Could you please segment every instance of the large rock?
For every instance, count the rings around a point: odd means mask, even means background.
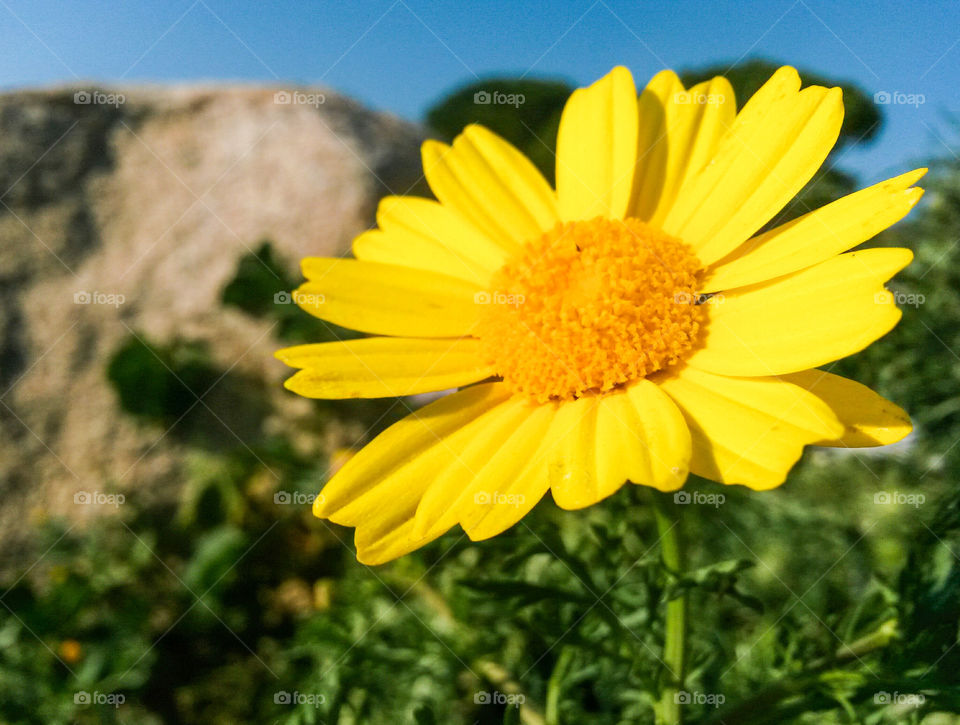
[[[284,89],[249,87],[134,87],[24,91],[0,95],[0,530],[9,544],[34,515],[54,514],[81,520],[100,507],[74,505],[74,493],[116,487],[128,495],[153,496],[181,481],[187,440],[158,426],[141,424],[122,412],[104,373],[110,356],[133,331],[159,343],[177,338],[205,341],[218,367],[277,390],[266,409],[245,410],[244,402],[215,389],[208,396],[210,438],[229,438],[238,446],[259,426],[309,413],[306,404],[279,388],[286,371],[271,355],[279,344],[267,323],[220,304],[220,295],[243,257],[265,236],[273,240],[275,251],[292,263],[306,255],[337,255],[346,251],[352,237],[371,224],[377,200],[386,193],[403,193],[420,182],[420,129],[321,89]]]

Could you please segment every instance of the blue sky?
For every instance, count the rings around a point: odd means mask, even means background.
[[[462,83],[493,74],[562,78],[581,86],[620,63],[632,68],[639,85],[664,66],[682,69],[760,55],[858,83],[870,93],[911,94],[914,102],[885,105],[887,123],[879,141],[862,150],[846,152],[839,165],[860,174],[865,183],[903,170],[930,155],[960,154],[960,130],[948,118],[960,116],[960,2],[829,2],[822,0],[761,0],[754,2],[616,2],[612,0],[575,0],[551,2],[368,0],[325,2],[263,2],[251,0],[84,0],[0,0],[0,88],[93,80],[118,83],[216,80],[322,84],[352,95],[372,106],[415,120],[442,93]]]

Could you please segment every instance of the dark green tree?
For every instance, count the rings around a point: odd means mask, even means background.
[[[540,80],[520,80],[508,78],[491,78],[461,86],[444,96],[429,109],[426,115],[426,123],[435,134],[448,141],[460,133],[465,126],[472,123],[482,124],[505,138],[526,154],[552,183],[554,178],[554,153],[561,110],[573,88],[565,82]],[[495,102],[513,97],[516,103]]]

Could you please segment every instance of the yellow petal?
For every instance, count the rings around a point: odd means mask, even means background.
[[[882,284],[912,260],[911,250],[896,248],[879,248],[843,254],[809,268],[769,282],[718,295],[708,304],[708,319],[702,348],[688,358],[689,365],[718,374],[740,376],[777,375],[805,370],[858,352],[894,327],[901,315]]]
[[[887,445],[899,441],[912,431],[909,415],[899,407],[860,383],[819,370],[808,370],[785,376],[781,379],[797,385],[813,393],[830,407],[844,426],[845,430],[839,438],[818,441],[818,445],[841,447],[869,447]]]
[[[358,562],[370,566],[380,565],[398,558],[424,546],[439,537],[444,532],[440,532],[428,537],[414,538],[412,534],[413,521],[410,517],[409,510],[397,508],[372,521],[368,525],[357,528],[354,536]]]
[[[671,399],[649,380],[643,379],[627,387],[623,395],[604,396],[598,418],[598,438],[602,442],[609,440],[613,443],[603,452],[609,466],[611,461],[623,461],[626,477],[629,481],[667,491],[679,489],[687,478],[691,453],[691,440],[689,430],[681,413]],[[601,479],[605,467],[601,464]]]
[[[671,98],[685,89],[677,76],[672,70],[662,70],[651,79],[638,98],[638,131],[637,154],[638,158],[627,216],[649,220],[658,206],[664,187],[664,181],[668,161],[669,141],[667,133],[666,108]]]
[[[627,481],[672,491],[682,486],[688,472],[691,446],[687,427],[675,404],[649,380],[641,380],[622,391],[610,395],[585,397],[569,403],[563,403],[546,438],[546,455],[552,494],[557,504],[566,509],[579,509],[593,504],[615,492]]]
[[[555,405],[527,406],[526,415],[513,430],[510,436],[496,451],[479,471],[453,507],[458,513],[459,522],[472,541],[483,540],[499,534],[516,523],[538,503],[549,488],[547,464],[541,453],[546,435],[555,415]]]
[[[314,514],[340,524],[357,527],[358,558],[365,563],[380,563],[412,550],[440,535],[444,531],[434,531],[425,536],[413,536],[413,521],[420,500],[433,478],[456,458],[456,449],[449,444],[450,438],[509,398],[509,393],[501,383],[478,385],[445,397],[406,417],[386,430],[349,460],[324,488],[314,504]]]
[[[544,414],[549,416],[551,405],[537,406],[520,397],[514,397],[493,409],[447,440],[457,454],[434,477],[417,510],[415,533],[420,536],[435,530],[445,530],[461,520],[461,514],[474,503],[481,503],[500,487],[510,486],[517,468],[530,460],[530,456],[504,456],[502,450],[539,442],[543,436],[517,436],[521,429],[529,429],[530,421],[539,421]],[[482,486],[494,486],[488,491]]]
[[[352,246],[354,257],[361,261],[395,265],[448,275],[469,282],[480,289],[489,287],[492,271],[475,262],[456,250],[440,247],[427,237],[410,235],[400,232],[387,233],[380,229],[371,229],[354,238]]]
[[[413,485],[416,473],[434,475],[438,472],[430,468],[429,451],[449,450],[448,438],[509,398],[506,386],[494,382],[474,386],[442,398],[409,415],[388,428],[358,452],[334,475],[321,492],[323,497],[314,504],[314,514],[345,525],[360,525],[367,516],[391,507],[393,502],[380,494],[402,479],[412,489],[422,490],[429,482]]]
[[[375,337],[363,339],[295,346],[277,351],[274,355],[289,366],[302,369],[285,382],[285,387],[302,396],[322,399],[391,397],[445,390],[477,381],[495,374],[493,367],[482,363],[478,340],[472,338],[440,339]]]
[[[662,224],[663,230],[691,244],[703,264],[708,265],[722,258],[746,240],[778,212],[804,186],[824,160],[837,139],[843,116],[841,90],[813,86],[798,92],[801,80],[793,68],[781,68],[746,104],[720,143],[711,162],[684,184]]]
[[[495,242],[454,211],[432,200],[413,197],[389,196],[380,201],[377,213],[378,230],[372,230],[357,237],[353,243],[354,256],[361,260],[412,267],[446,274],[464,279],[484,287],[488,286],[491,275],[509,260],[509,251]]]
[[[849,195],[756,237],[745,244],[711,268],[701,288],[704,293],[721,291],[772,279],[811,266],[861,244],[904,217],[923,195],[923,189],[911,187],[927,170],[918,169]]]
[[[636,91],[630,71],[623,67],[616,67],[610,73],[587,88],[576,90],[567,101],[561,116],[557,142],[556,178],[560,215],[564,221],[586,220],[599,216],[616,219],[623,218],[628,208],[637,156],[638,119]]]
[[[659,226],[676,199],[678,192],[688,180],[701,171],[717,152],[720,141],[732,126],[736,115],[736,103],[733,90],[726,78],[718,77],[697,85],[687,91],[671,71],[655,77],[640,97],[641,142],[654,145],[639,148],[640,160],[635,190],[637,207],[631,214]],[[656,118],[656,106],[660,107],[661,128],[651,131],[645,126],[644,115]],[[652,188],[655,184],[660,186],[659,191]]]
[[[803,446],[821,440],[839,436],[844,428],[827,404],[801,387],[773,378],[727,378],[687,367],[674,376],[657,380],[661,387],[679,406],[689,426],[693,443],[691,470],[695,474],[724,483],[740,483],[759,490],[775,487],[784,481],[789,470],[801,455]]]
[[[426,141],[422,147],[424,173],[433,192],[443,204],[455,210],[507,251],[518,251],[522,243],[538,237],[558,222],[555,194],[538,170],[521,152],[499,136],[479,125],[470,125],[449,146],[436,141]]]
[[[346,259],[320,258],[305,258],[302,263],[303,273],[310,280],[299,287],[294,298],[301,308],[320,318],[348,328],[374,334],[420,337],[457,337],[469,334],[475,325],[481,308],[473,301],[480,288],[464,280],[441,274],[392,265]]]
[[[626,482],[626,478],[601,480],[598,476],[597,420],[599,407],[599,397],[587,396],[560,405],[547,438],[548,445],[547,464],[551,494],[559,507],[570,510],[584,508],[612,494]]]

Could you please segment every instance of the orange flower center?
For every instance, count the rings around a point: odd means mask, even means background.
[[[486,304],[477,332],[487,359],[515,392],[542,402],[554,399],[571,399],[590,393],[603,393],[676,363],[693,348],[705,319],[704,307],[696,302],[700,262],[686,244],[637,219],[613,220],[600,218],[559,224],[525,247],[522,253],[494,274],[490,292],[477,297]]]

